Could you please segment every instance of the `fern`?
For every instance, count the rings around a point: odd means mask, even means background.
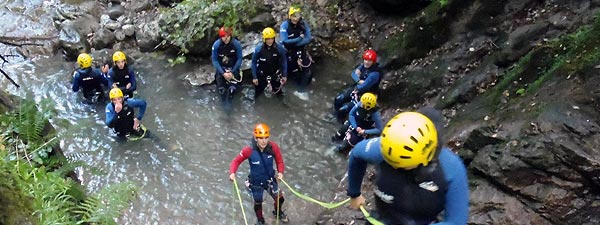
[[[74,212],[82,216],[81,220],[77,224],[93,223],[108,224],[117,224],[114,220],[120,213],[120,211],[127,207],[130,201],[135,198],[137,189],[132,183],[119,183],[103,189],[99,194],[87,198],[84,202],[80,204]]]

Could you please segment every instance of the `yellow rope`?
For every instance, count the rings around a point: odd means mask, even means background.
[[[385,224],[381,222],[370,216],[370,215],[365,208],[364,208],[361,204],[360,209],[364,215],[367,220],[373,225],[385,225]]]
[[[293,189],[285,180],[281,179],[282,183],[294,194],[300,198],[317,204],[325,208],[330,209],[336,208],[340,206],[345,204],[350,201],[350,198],[347,199],[343,201],[336,203],[330,203],[322,202],[302,194]]]
[[[237,194],[238,199],[240,204],[240,206],[243,216],[245,224],[245,225],[249,225],[248,224],[245,212],[243,206],[241,197],[240,193],[236,179],[233,180],[234,186],[234,188]]]

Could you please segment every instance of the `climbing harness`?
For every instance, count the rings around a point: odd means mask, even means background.
[[[336,208],[340,206],[345,204],[350,201],[350,198],[347,199],[343,201],[336,203],[328,203],[319,201],[310,197],[297,192],[297,191],[292,188],[285,180],[281,179],[282,183],[294,194],[300,198],[305,200],[311,202],[315,203],[325,208],[330,209]]]
[[[311,66],[314,61],[313,60],[311,56],[307,50],[306,53],[308,59],[308,63],[305,65],[303,64],[302,55],[302,50],[298,50],[296,53],[299,57],[297,62],[300,68],[301,71],[303,67],[304,68],[307,68]]]
[[[271,76],[267,76],[267,84],[264,91],[265,96],[268,98],[272,97],[272,95],[279,93],[281,90],[281,84],[278,89],[274,91],[271,82]],[[280,74],[278,77],[278,80],[280,80]]]
[[[373,225],[385,225],[385,224],[379,221],[372,217],[371,216],[363,206],[361,204],[360,209],[367,220],[368,221]]]
[[[233,180],[234,185],[234,189],[235,189],[242,213],[244,219],[245,225],[248,225],[247,218],[244,210],[240,193],[236,179]]]

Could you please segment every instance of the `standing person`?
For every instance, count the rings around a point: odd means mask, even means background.
[[[272,214],[279,217],[280,220],[285,223],[290,221],[282,209],[282,205],[284,201],[283,193],[279,190],[277,180],[283,179],[284,165],[283,158],[279,146],[274,142],[269,140],[270,132],[269,127],[265,124],[256,124],[254,131],[254,137],[250,146],[245,146],[237,156],[231,161],[229,179],[233,181],[239,165],[248,158],[250,168],[250,172],[246,183],[250,190],[254,201],[254,209],[259,225],[265,224],[262,208],[263,196],[265,190],[274,200],[274,208],[279,210],[279,216],[274,209]],[[273,167],[276,165],[277,169],[277,175]]]
[[[365,204],[365,200],[361,193],[361,184],[368,163],[378,165],[378,172],[375,182],[376,187],[375,194],[376,211],[373,216],[385,224],[405,224],[418,225],[425,224],[448,225],[467,225],[469,206],[469,190],[466,169],[461,159],[449,149],[439,145],[440,136],[434,123],[425,115],[415,112],[405,112],[397,115],[388,122],[382,132],[381,137],[361,141],[354,147],[350,154],[348,169],[348,184],[347,195],[351,197],[351,205],[354,209]],[[442,222],[435,223],[442,210],[444,215]]]
[[[124,93],[124,97],[127,98],[133,97],[133,93],[137,88],[135,75],[133,69],[127,64],[126,59],[126,55],[121,51],[116,51],[113,55],[113,60],[114,64],[112,68],[108,72],[108,84],[110,88],[119,88]]]
[[[335,149],[339,152],[345,152],[349,150],[359,142],[370,136],[380,135],[383,126],[383,122],[377,106],[377,97],[371,93],[365,93],[360,97],[360,102],[353,107],[350,112],[347,120],[334,136],[334,140],[338,140],[343,138],[342,143]]]
[[[107,86],[107,81],[100,70],[92,67],[92,58],[89,54],[85,53],[81,53],[77,58],[77,62],[80,68],[74,72],[72,88],[73,92],[78,92],[81,88],[84,97],[88,103],[95,103],[99,101],[103,101],[105,97],[103,86]]]
[[[214,43],[212,47],[212,53],[211,57],[213,65],[216,69],[215,78],[219,94],[220,94],[223,107],[227,111],[231,111],[231,101],[238,88],[238,82],[241,82],[240,68],[242,61],[242,48],[240,42],[232,36],[233,32],[231,28],[227,27],[221,27],[219,30],[219,38]]]
[[[105,123],[109,128],[113,128],[119,138],[125,139],[130,135],[141,136],[143,132],[140,128],[141,122],[145,112],[147,104],[144,100],[141,100],[132,98],[124,99],[123,92],[118,88],[112,88],[109,94],[111,102],[106,105],[106,111],[105,109],[106,116]],[[138,108],[138,117],[135,116],[134,108]]]
[[[305,88],[311,83],[312,75],[311,69],[312,59],[306,50],[306,46],[311,42],[312,36],[308,24],[302,19],[301,8],[293,6],[289,8],[288,15],[288,19],[281,24],[280,29],[280,34],[281,42],[288,51],[287,52],[288,75],[294,80],[295,80],[298,86],[298,91],[294,91],[294,95],[303,100],[307,101],[309,98]]]
[[[287,64],[285,48],[281,45],[275,42],[276,34],[274,28],[268,27],[262,31],[263,43],[257,45],[253,54],[251,67],[253,79],[253,83],[255,86],[255,99],[264,92],[267,97],[275,94],[279,97],[283,96],[282,86],[287,82]]]
[[[377,62],[377,53],[373,50],[369,49],[364,52],[362,57],[364,62],[354,70],[351,75],[355,83],[350,87],[346,89],[335,98],[334,105],[334,109],[336,114],[339,119],[343,119],[347,116],[349,111],[358,101],[358,96],[362,96],[363,93],[370,92],[376,94],[380,93],[378,87],[381,80],[380,68]]]

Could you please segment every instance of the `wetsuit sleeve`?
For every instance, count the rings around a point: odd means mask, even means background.
[[[108,103],[105,108],[106,117],[105,119],[105,123],[107,126],[111,128],[114,127],[114,121],[117,116],[117,114],[114,110],[112,103]]]
[[[306,21],[303,20],[302,22],[304,23],[304,37],[300,42],[295,45],[299,47],[302,46],[307,45],[312,40],[312,36],[310,30],[310,29]]]
[[[360,78],[360,77],[357,73],[356,75],[356,70],[361,70],[362,68],[362,63],[361,65],[356,68],[357,69],[352,70],[351,77],[352,75],[352,79],[356,82],[359,82]]]
[[[367,77],[363,83],[359,85],[357,85],[357,88],[359,92],[363,92],[370,89],[373,85],[377,85],[377,81],[379,80],[380,73],[378,72],[371,72]]]
[[[459,157],[448,149],[444,148],[440,154],[440,162],[448,183],[448,190],[446,194],[444,214],[444,222],[434,223],[436,225],[466,225],[468,220],[469,206],[469,189],[466,168]]]
[[[141,121],[145,113],[147,105],[146,101],[140,99],[136,99],[130,98],[126,100],[128,105],[132,107],[136,107],[139,109],[137,119]]]
[[[257,69],[258,59],[258,55],[261,50],[261,44],[259,44],[255,49],[255,50],[252,56],[251,63],[251,70],[253,79],[257,79]]]
[[[128,72],[130,76],[130,80],[131,86],[129,90],[131,91],[135,91],[137,87],[135,74],[133,70],[134,69],[128,68]]]
[[[236,173],[238,171],[237,170],[242,162],[249,158],[252,152],[252,148],[248,146],[245,146],[240,152],[231,162],[229,170],[230,174],[232,173]]]
[[[234,39],[233,42],[236,50],[236,54],[237,58],[236,62],[232,69],[232,71],[239,71],[240,67],[241,67],[243,55],[242,52],[242,48],[241,44],[238,40]]]
[[[276,165],[277,167],[277,171],[280,173],[284,173],[284,163],[280,148],[279,147],[276,143],[272,142],[271,143],[272,148],[275,158]]]
[[[356,120],[355,115],[356,111],[361,107],[362,103],[358,104],[354,104],[354,105],[350,111],[348,117],[348,119],[351,125],[354,129],[358,127],[358,124]]]
[[[375,123],[375,128],[365,130],[365,134],[372,135],[376,135],[380,134],[384,126],[379,110],[371,115],[372,117],[372,119]]]
[[[378,164],[383,162],[383,157],[381,154],[379,144],[380,138],[374,138],[361,141],[354,147],[350,153],[349,159],[348,170],[348,182],[347,195],[353,198],[359,196],[361,193],[361,187],[363,178],[365,174],[366,170],[368,164]]]
[[[278,46],[278,50],[281,56],[280,58],[280,62],[282,70],[283,77],[287,77],[287,62],[286,49],[282,46],[284,45],[277,44]]]
[[[287,20],[283,22],[280,28],[280,39],[282,44],[288,45],[295,44],[301,41],[302,39],[301,37],[297,37],[292,39],[288,39],[288,34],[287,30],[289,26],[289,20]]]
[[[114,72],[112,68],[108,71],[106,78],[107,78],[108,88],[111,89],[114,82],[113,78],[114,74]]]
[[[94,75],[95,75],[97,79],[101,84],[102,85],[108,85],[108,83],[107,78],[103,75],[101,70],[97,68],[93,68],[92,71]]]
[[[76,71],[75,73],[74,71],[73,80],[72,88],[73,92],[78,92],[79,90],[79,83],[81,79],[81,77],[80,73]]]
[[[222,67],[218,61],[218,55],[217,51],[220,45],[221,41],[220,40],[216,40],[218,41],[215,41],[212,47],[211,54],[211,58],[213,66],[216,68],[218,74],[223,74],[224,72],[223,68]]]

